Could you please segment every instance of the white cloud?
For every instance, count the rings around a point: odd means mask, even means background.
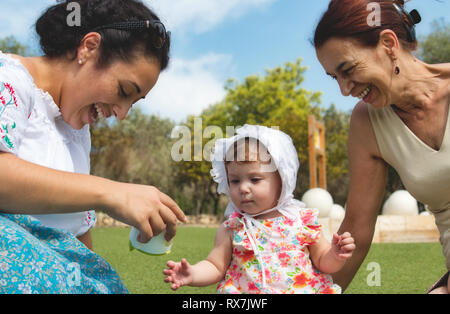
[[[230,18],[236,18],[241,16],[251,10],[265,8],[277,0],[143,0],[147,5],[154,10],[166,24],[167,28],[172,31],[201,33],[208,31],[217,25]],[[33,25],[36,20],[48,6],[56,4],[56,0],[42,0],[38,1],[24,0],[15,0],[9,4],[2,6],[2,27],[0,30],[0,37],[4,37],[10,35],[14,35],[18,38],[22,39],[29,39],[30,34],[33,33]]]
[[[147,113],[155,113],[179,122],[191,114],[200,114],[202,110],[206,108],[210,105],[219,102],[225,95],[224,85],[225,79],[222,73],[228,72],[232,62],[231,56],[211,53],[192,60],[188,60],[179,58],[174,58],[171,62],[168,70],[162,73],[155,88],[151,91],[144,101],[139,102],[139,106]]]
[[[229,17],[234,18],[241,16],[251,9],[264,7],[272,3],[277,0],[169,0],[146,0],[147,5],[156,11],[157,15],[165,22],[168,29],[179,32],[188,30],[197,33],[205,32],[222,22]]]
[[[138,106],[142,107],[146,113],[157,113],[164,117],[168,117],[178,122],[184,119],[190,114],[198,114],[208,106],[222,100],[225,95],[224,81],[233,74],[232,56],[218,53],[211,53],[189,59],[180,55],[174,55],[170,63],[169,69],[162,73],[157,84],[144,101],[139,102]],[[277,0],[143,0],[146,4],[154,10],[166,25],[166,27],[174,33],[181,34],[181,38],[209,31],[226,20],[239,18],[253,10],[264,9]],[[0,32],[0,36],[13,34],[20,40],[26,42],[32,32],[32,25],[47,6],[57,2],[53,0],[42,0],[38,2],[27,0],[16,0],[15,5],[8,5],[3,15],[6,26]],[[19,19],[16,11],[21,11]]]

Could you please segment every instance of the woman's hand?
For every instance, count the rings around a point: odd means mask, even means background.
[[[175,236],[177,227],[178,220],[186,223],[186,218],[183,212],[171,198],[154,187],[150,186],[115,182],[115,189],[109,194],[110,198],[106,202],[112,204],[107,208],[105,208],[106,212],[112,217],[137,228],[140,232],[137,240],[142,243],[147,243],[152,237],[157,235],[165,230],[165,238],[168,242]]]

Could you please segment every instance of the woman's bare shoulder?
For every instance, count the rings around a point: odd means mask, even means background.
[[[369,105],[361,100],[355,107],[351,115],[350,127],[349,134],[349,152],[353,149],[360,151],[364,151],[368,153],[372,157],[377,158],[381,158],[374,130],[373,129],[372,124],[369,113]]]

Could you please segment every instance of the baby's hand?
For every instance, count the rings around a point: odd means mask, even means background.
[[[165,282],[172,283],[171,288],[172,290],[176,290],[182,286],[189,285],[192,281],[192,268],[190,264],[183,258],[180,263],[176,263],[172,261],[167,261],[167,265],[170,269],[164,269],[162,274],[166,275]]]
[[[351,257],[356,247],[354,241],[354,240],[349,232],[346,232],[341,235],[336,234],[338,233],[333,234],[332,245],[332,249],[338,259],[343,260],[345,260]]]

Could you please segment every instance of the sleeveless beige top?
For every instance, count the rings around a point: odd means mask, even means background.
[[[419,201],[428,205],[429,209],[435,216],[435,221],[440,233],[440,240],[446,260],[447,269],[450,270],[450,110],[448,115],[446,128],[442,144],[439,151],[433,149],[418,138],[403,122],[390,106],[379,109],[375,109],[368,105],[369,114],[382,158],[397,171],[406,189]]]
[[[439,151],[434,150],[418,138],[403,122],[390,105],[380,109],[375,109],[369,105],[368,107],[370,117],[382,158],[394,168],[398,173],[406,189],[419,201],[429,206],[429,210],[435,214],[450,208],[450,110],[447,119],[447,123],[443,141]]]

